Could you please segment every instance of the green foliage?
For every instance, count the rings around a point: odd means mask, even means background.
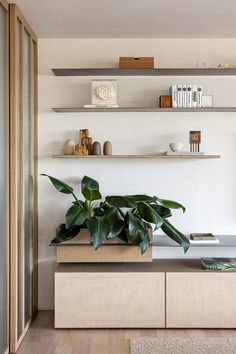
[[[186,253],[189,247],[189,240],[166,219],[172,216],[171,209],[182,209],[185,213],[185,207],[179,203],[174,201],[162,199],[145,195],[108,196],[97,206],[94,202],[102,199],[98,182],[87,176],[83,177],[81,185],[81,191],[85,200],[79,200],[76,196],[72,187],[61,181],[49,175],[43,174],[43,176],[47,176],[58,191],[65,194],[71,194],[74,199],[71,206],[66,213],[65,223],[59,226],[56,236],[51,243],[59,243],[74,238],[79,232],[81,227],[87,227],[91,236],[91,242],[96,250],[101,246],[104,240],[111,239],[117,237],[126,243],[139,246],[142,254],[146,251],[150,243],[149,232],[149,228],[153,225],[155,229],[161,228],[165,234],[182,246]],[[128,228],[128,237],[126,230]]]

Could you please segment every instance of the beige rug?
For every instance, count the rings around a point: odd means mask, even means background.
[[[167,339],[159,338],[132,338],[131,341],[131,354],[236,354],[236,338],[165,338]]]

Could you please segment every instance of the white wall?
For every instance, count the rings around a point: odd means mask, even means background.
[[[210,231],[216,234],[235,234],[236,224],[236,113],[97,113],[55,114],[50,107],[72,107],[90,103],[90,77],[54,77],[50,68],[63,67],[117,67],[118,56],[155,56],[158,67],[196,67],[196,61],[207,61],[210,66],[215,66],[220,63],[234,63],[236,56],[236,40],[100,40],[39,40],[39,173],[46,173],[64,180],[79,189],[81,178],[86,174],[98,180],[103,194],[146,193],[176,200],[182,202],[187,208],[185,216],[178,211],[174,213],[173,221],[184,233]],[[60,153],[63,148],[63,142],[69,138],[77,139],[79,128],[89,128],[94,139],[99,141],[112,140],[114,154],[144,154],[167,150],[169,142],[182,141],[188,150],[188,134],[190,130],[202,130],[202,148],[205,152],[222,154],[221,160],[199,160],[173,161],[149,160],[69,160],[52,159],[50,155]],[[159,95],[167,93],[170,85],[174,83],[202,83],[204,94],[214,94],[215,105],[222,106],[227,105],[236,106],[236,78],[231,77],[173,77],[118,77],[119,89],[118,93],[120,106],[156,106]],[[55,250],[49,247],[50,241],[54,235],[56,226],[64,220],[64,214],[72,199],[57,192],[45,177],[39,177],[39,308],[53,308],[53,272],[55,268]],[[154,255],[158,257],[158,249]]]

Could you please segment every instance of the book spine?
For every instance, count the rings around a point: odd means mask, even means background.
[[[197,90],[197,107],[200,108],[202,107],[202,85],[198,85]]]
[[[183,96],[182,85],[177,85],[177,104],[178,108],[182,108],[183,106]]]
[[[187,88],[187,107],[190,108],[192,107],[192,85],[188,85]]]
[[[183,108],[187,108],[187,85],[183,85],[182,88],[183,100],[182,104]]]
[[[171,89],[172,101],[172,108],[176,108],[178,107],[177,100],[177,85],[172,85]]]
[[[197,107],[197,87],[198,86],[194,85],[192,87],[192,107],[195,108]]]

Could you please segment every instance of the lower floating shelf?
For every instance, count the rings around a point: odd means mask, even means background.
[[[165,155],[86,155],[82,156],[78,155],[52,155],[53,158],[69,158],[90,159],[123,159],[121,158],[128,159],[218,159],[222,156],[218,155],[174,155],[169,156]]]
[[[222,107],[200,108],[170,108],[148,107],[130,107],[108,108],[90,108],[77,107],[73,108],[52,108],[52,110],[58,113],[76,113],[81,112],[79,113],[94,112],[148,112],[186,112],[192,112],[236,112],[236,107]]]

